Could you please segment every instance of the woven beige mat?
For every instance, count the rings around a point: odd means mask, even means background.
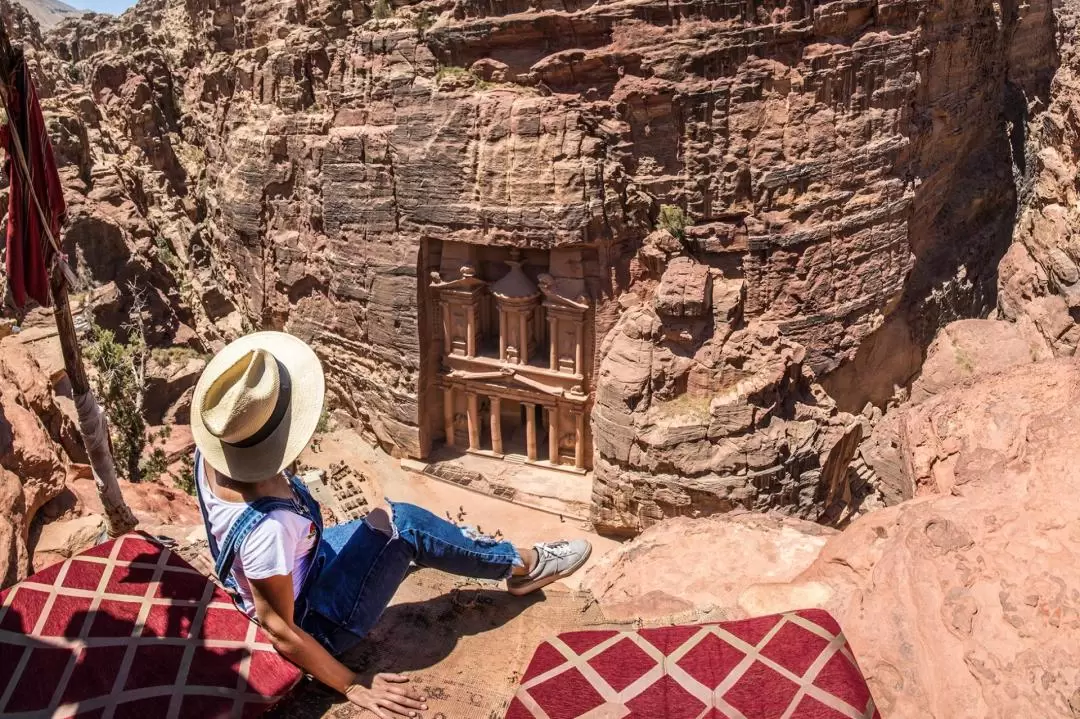
[[[419,570],[408,577],[372,634],[343,660],[347,665],[366,676],[385,671],[407,673],[428,697],[429,710],[423,713],[424,719],[501,719],[534,650],[543,640],[561,632],[606,623],[602,613],[586,594],[553,587],[526,598],[513,598],[494,583],[466,583],[458,578],[430,570]],[[328,716],[342,718],[373,716],[346,703],[342,697],[310,680],[303,683],[267,716],[278,719]]]

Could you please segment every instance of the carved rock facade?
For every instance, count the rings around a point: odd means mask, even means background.
[[[596,468],[598,521],[612,531],[636,532],[648,518],[740,506],[777,506],[812,517],[840,490],[822,472],[846,422],[814,388],[810,375],[842,375],[828,385],[844,410],[886,399],[859,378],[875,375],[906,381],[934,330],[946,320],[994,306],[997,259],[1005,252],[1017,203],[1013,180],[1027,108],[1045,98],[1054,63],[1054,16],[1047,1],[1008,7],[985,0],[862,0],[815,3],[521,2],[393,2],[389,18],[373,18],[369,5],[332,0],[312,3],[146,0],[122,18],[70,21],[52,32],[38,57],[49,106],[75,118],[54,127],[70,187],[86,200],[74,241],[85,253],[118,239],[143,262],[163,305],[162,337],[174,343],[192,328],[211,346],[254,327],[285,329],[311,342],[328,368],[331,403],[355,416],[369,435],[397,456],[424,457],[445,442],[496,449],[491,428],[517,430],[562,465]],[[465,375],[519,365],[522,351],[542,366],[555,312],[523,313],[510,295],[488,311],[489,328],[509,321],[497,369],[467,367],[444,349],[443,302],[430,279],[454,283],[471,255],[505,263],[512,248],[521,252],[523,273],[540,289],[540,273],[550,275],[559,296],[588,306],[578,326],[570,305],[556,326],[582,329],[571,360],[557,339],[553,374],[521,368],[519,375],[553,389],[509,400],[510,378],[480,392]],[[649,276],[646,238],[663,221],[682,253]],[[547,406],[515,415],[489,400]],[[886,328],[903,352],[874,352]],[[479,275],[490,293],[502,274]]]

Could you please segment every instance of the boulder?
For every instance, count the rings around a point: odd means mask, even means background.
[[[709,312],[712,296],[712,280],[708,266],[696,262],[688,257],[678,257],[671,261],[662,275],[655,299],[656,310],[659,314],[673,317],[696,318],[705,316]]]
[[[724,553],[698,552],[722,524],[716,519],[695,520],[667,534],[661,550],[648,532],[620,549],[621,556],[634,558],[633,570],[588,577],[603,602],[616,607],[632,592],[662,587],[668,606],[724,604],[733,618],[811,606],[826,608],[839,618],[885,717],[905,719],[1075,718],[1080,682],[1080,498],[1080,363],[1060,359],[1014,368],[897,410],[905,440],[901,449],[908,482],[924,496],[864,516],[826,542],[811,565],[791,582],[753,579],[774,561],[765,549],[774,541],[760,528],[741,527],[752,537]],[[809,534],[772,545],[802,548],[802,560],[820,538]],[[747,557],[762,568],[747,570],[728,557]],[[779,552],[781,571],[791,571],[790,554]]]
[[[584,578],[583,585],[603,605],[605,616],[615,621],[650,620],[691,610],[704,611],[717,607],[725,609],[735,607],[740,593],[750,584],[788,582],[810,567],[827,541],[836,531],[817,524],[776,514],[732,513],[702,519],[676,518],[653,525],[634,540],[600,558]]]
[[[196,498],[179,489],[155,482],[131,483],[121,480],[121,489],[126,501],[139,522],[139,529],[153,534],[182,539],[202,522]],[[103,513],[102,506],[92,479],[78,479],[70,482],[70,489],[76,495],[84,513]]]
[[[50,428],[58,430],[63,416],[53,399],[47,378],[36,362],[15,339],[11,337],[0,344],[0,501],[5,510],[0,518],[0,579],[3,587],[21,579],[28,573],[30,552],[28,546],[30,525],[43,505],[63,491],[66,472],[67,458],[50,433]]]
[[[105,526],[104,517],[99,514],[91,514],[70,519],[51,522],[42,527],[34,545],[33,565],[36,572],[46,567],[70,557],[96,544],[105,535]]]
[[[917,403],[948,389],[1018,365],[1026,365],[1051,356],[1050,350],[1040,336],[1026,335],[1019,324],[997,320],[969,319],[951,323],[939,331],[929,348],[920,375],[911,388],[911,403]]]

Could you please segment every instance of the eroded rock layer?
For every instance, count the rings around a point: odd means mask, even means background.
[[[430,283],[445,246],[522,250],[532,281],[569,256],[580,258],[558,281],[573,280],[589,308],[579,391],[557,428],[569,426],[579,406],[595,409],[577,466],[598,470],[597,519],[611,531],[634,532],[658,517],[739,507],[778,507],[816,519],[839,494],[825,468],[851,422],[820,396],[813,377],[840,375],[829,387],[842,410],[858,410],[911,377],[937,325],[994,306],[997,262],[1009,243],[1029,108],[1045,100],[1056,65],[1054,16],[1047,1],[1018,5],[979,0],[801,3],[628,0],[570,3],[460,0],[403,2],[146,0],[120,18],[91,16],[62,24],[43,42],[33,26],[26,27],[74,210],[67,241],[88,284],[116,283],[121,317],[138,285],[148,286],[158,341],[201,347],[255,328],[286,329],[311,342],[328,368],[331,399],[386,449],[402,456],[427,457],[466,413],[451,401],[442,418],[439,310]],[[680,245],[652,275],[633,264],[658,224]],[[551,442],[558,456],[574,437]]]
[[[1080,705],[1080,577],[1074,569],[1080,556],[1080,505],[1075,467],[1080,426],[1080,366],[1071,358],[1059,358],[985,374],[896,410],[894,442],[899,449],[899,473],[913,500],[869,514],[828,540],[789,519],[782,527],[769,517],[722,517],[664,522],[623,546],[610,561],[590,572],[587,583],[617,612],[629,607],[641,617],[725,607],[730,619],[814,606],[828,608],[842,625],[884,716],[903,718],[971,719],[1025,717],[1072,719]],[[702,545],[717,547],[736,538],[765,561],[728,568],[729,560],[698,553]]]

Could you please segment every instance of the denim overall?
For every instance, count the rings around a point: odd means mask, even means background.
[[[201,454],[197,449],[194,458],[197,496],[206,531],[210,552],[215,561],[215,575],[238,603],[239,599],[232,570],[237,551],[243,542],[273,510],[290,511],[311,521],[316,529],[315,551],[319,547],[324,529],[320,507],[301,481],[293,475],[287,475],[294,496],[291,500],[275,497],[265,497],[247,503],[247,507],[229,528],[220,547],[212,533],[202,493],[201,485],[204,480]],[[317,552],[298,595],[294,612],[294,622],[301,623],[306,612],[306,600],[307,594],[321,568],[325,558]]]
[[[294,621],[336,656],[353,647],[375,625],[413,564],[463,576],[484,579],[503,579],[509,577],[514,566],[521,566],[522,560],[512,544],[478,534],[471,527],[460,527],[412,504],[388,502],[392,512],[390,531],[378,529],[365,519],[323,528],[319,505],[295,476],[288,477],[295,499],[264,498],[251,502],[227,532],[220,548],[211,532],[201,493],[202,459],[198,450],[195,456],[196,487],[218,578],[228,587],[236,588],[231,568],[239,546],[273,509],[292,511],[314,522],[317,532],[314,559],[296,601]]]

